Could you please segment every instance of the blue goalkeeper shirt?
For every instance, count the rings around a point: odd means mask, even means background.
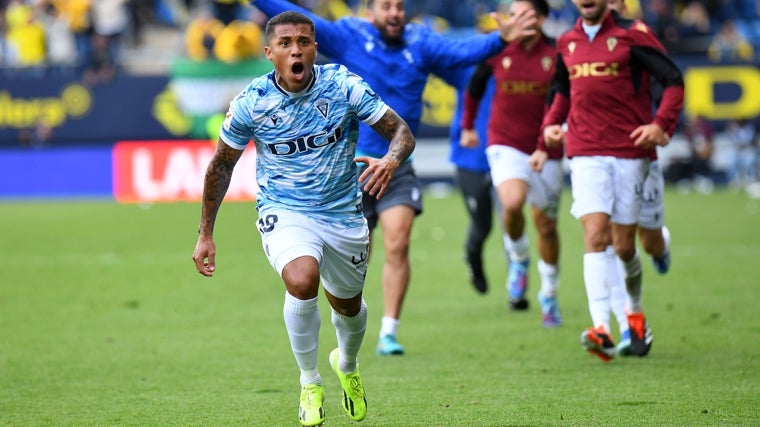
[[[360,75],[380,96],[393,109],[406,121],[413,134],[417,134],[422,114],[422,96],[429,74],[443,74],[448,68],[459,68],[474,65],[499,52],[504,46],[498,32],[476,35],[460,39],[443,36],[420,24],[411,23],[406,25],[402,43],[398,45],[387,45],[382,39],[380,33],[368,20],[355,17],[345,17],[335,21],[329,21],[285,0],[257,0],[253,5],[270,17],[292,9],[308,16],[314,21],[319,52],[329,57],[332,61],[345,65],[352,71]],[[389,142],[365,126],[361,126],[358,149],[361,154],[379,158],[386,153]]]
[[[255,79],[232,100],[220,133],[221,140],[232,148],[243,150],[251,140],[255,144],[257,153],[256,174],[260,191],[257,196],[258,209],[261,215],[274,206],[302,212],[314,218],[346,227],[358,226],[364,223],[361,205],[362,193],[358,183],[357,166],[354,160],[360,120],[370,125],[376,123],[389,108],[360,77],[338,64],[315,66],[313,80],[307,88],[298,93],[289,93],[277,84],[273,71]]]

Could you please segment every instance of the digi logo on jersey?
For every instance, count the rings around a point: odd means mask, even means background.
[[[549,85],[538,81],[524,81],[511,80],[507,81],[499,82],[499,88],[501,92],[508,94],[522,94],[543,96],[547,94],[549,89]]]
[[[287,156],[299,153],[303,153],[330,145],[340,140],[343,136],[341,127],[337,127],[331,134],[325,131],[315,134],[295,139],[295,140],[271,143],[266,144],[272,154],[280,156]]]
[[[593,62],[590,63],[585,63],[575,64],[568,66],[569,77],[571,80],[576,78],[587,77],[614,76],[618,75],[619,63]]]

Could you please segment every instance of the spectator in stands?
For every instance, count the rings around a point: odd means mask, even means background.
[[[215,18],[210,10],[202,9],[196,18],[191,21],[186,30],[185,44],[188,57],[193,60],[200,61],[210,59],[214,57],[214,46],[217,39],[225,27],[223,23]]]
[[[69,77],[73,75],[77,64],[77,52],[75,36],[70,27],[67,18],[51,4],[47,4],[41,20],[46,29],[47,59],[47,63],[51,74],[60,76]]]
[[[129,0],[98,0],[93,2],[92,6],[93,28],[95,36],[100,36],[98,42],[99,45],[105,41],[108,58],[108,62],[114,65],[118,64],[121,38],[129,24],[129,13],[126,4]]]
[[[679,25],[678,27],[679,37],[685,38],[698,37],[712,37],[712,32],[710,18],[704,4],[698,1],[693,1],[684,8],[679,17]]]
[[[726,128],[726,132],[732,144],[733,151],[732,160],[729,166],[728,174],[729,184],[736,187],[742,187],[758,179],[757,171],[758,153],[758,142],[757,129],[752,121],[745,119],[742,119],[729,122]]]
[[[235,20],[240,19],[242,11],[243,5],[248,3],[244,0],[213,0],[212,3],[214,17],[220,21],[226,26]]]
[[[708,48],[708,57],[714,62],[720,62],[753,61],[755,56],[753,47],[745,37],[737,30],[735,22],[730,18],[722,23],[720,30],[713,39]]]
[[[93,34],[91,41],[90,55],[83,74],[83,80],[86,85],[91,86],[110,82],[116,74],[116,66],[109,51],[109,40],[107,36],[99,34]]]
[[[42,77],[45,71],[46,51],[45,28],[36,17],[34,9],[20,0],[12,0],[6,10],[6,21],[7,27],[6,40],[10,54],[8,63],[16,68],[14,75],[25,77]]]
[[[649,0],[649,13],[645,16],[645,20],[652,28],[660,40],[665,44],[674,43],[678,40],[678,21],[675,16],[674,12],[674,8],[671,2],[664,0]]]
[[[91,42],[90,38],[92,33],[91,6],[90,0],[51,0],[52,3],[62,16],[68,23],[70,29],[74,35],[76,47],[76,62],[78,66],[84,67],[88,63],[90,54]]]

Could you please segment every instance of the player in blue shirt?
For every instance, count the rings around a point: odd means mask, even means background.
[[[487,125],[490,114],[490,107],[495,87],[491,79],[479,105],[479,110],[475,125],[480,138],[478,147],[466,147],[461,145],[461,119],[464,102],[464,94],[475,67],[470,67],[462,69],[453,69],[446,78],[457,91],[457,106],[450,126],[449,135],[450,151],[449,160],[456,166],[455,179],[463,198],[470,220],[467,230],[465,245],[465,259],[468,266],[470,282],[476,291],[485,294],[488,290],[488,284],[483,265],[482,253],[485,242],[493,227],[494,205],[499,203],[494,194],[489,165],[485,152],[487,137]]]
[[[474,65],[503,49],[504,43],[535,33],[530,27],[536,22],[533,11],[511,17],[507,22],[498,18],[499,32],[476,35],[463,39],[454,39],[443,36],[420,24],[405,23],[404,0],[367,0],[367,18],[345,17],[333,22],[319,17],[285,0],[254,0],[253,5],[269,16],[288,10],[296,10],[308,15],[314,20],[317,30],[317,40],[324,48],[320,51],[333,61],[343,64],[366,80],[377,92],[408,124],[413,133],[419,128],[422,111],[422,94],[429,75],[442,73],[451,68],[460,68]],[[385,197],[379,201],[364,193],[363,207],[371,232],[379,223],[382,229],[385,252],[382,280],[384,295],[384,309],[377,351],[379,355],[400,355],[405,351],[396,338],[402,306],[409,285],[410,269],[408,254],[412,224],[416,216],[422,212],[422,186],[409,160],[397,170]],[[369,157],[380,157],[387,149],[387,142],[363,127],[359,137],[358,152]]]
[[[318,295],[320,279],[332,310],[331,319],[336,331],[338,347],[330,353],[330,364],[342,384],[344,409],[353,420],[360,421],[366,417],[366,401],[357,361],[367,324],[367,308],[362,296],[366,273],[369,245],[369,230],[361,209],[362,191],[358,182],[364,182],[363,190],[379,199],[385,194],[393,174],[414,150],[415,140],[408,126],[361,78],[339,65],[314,66],[317,53],[314,24],[308,17],[296,12],[286,12],[273,17],[267,24],[265,54],[274,65],[274,71],[253,80],[232,102],[221,130],[216,150],[205,175],[199,235],[193,257],[198,272],[209,277],[214,275],[216,250],[213,238],[214,223],[235,167],[249,141],[253,141],[257,154],[257,182],[261,192],[257,195],[258,225],[267,259],[284,281],[286,290],[283,314],[293,353],[300,369],[301,390],[299,420],[303,426],[321,425],[325,419],[323,406],[324,392],[317,364],[320,317],[318,309]],[[355,157],[360,120],[390,141],[388,151],[381,158]],[[367,164],[365,172],[359,177],[357,162]]]

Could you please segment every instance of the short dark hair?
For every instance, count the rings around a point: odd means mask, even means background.
[[[540,15],[545,17],[549,15],[550,7],[547,0],[519,0],[522,1],[527,1],[531,3],[535,11]]]
[[[277,26],[287,24],[305,24],[309,25],[313,34],[315,34],[315,29],[314,22],[307,16],[301,13],[294,11],[286,11],[272,17],[272,18],[267,21],[265,32],[267,43],[274,34],[274,31]]]

